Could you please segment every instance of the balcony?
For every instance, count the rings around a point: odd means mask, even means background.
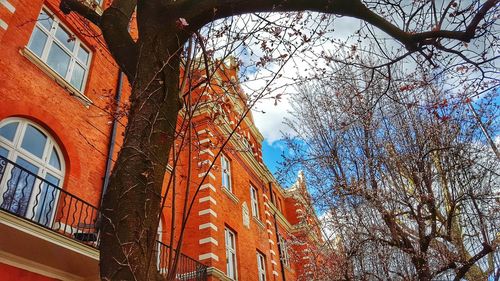
[[[98,249],[99,241],[98,233],[95,227],[99,212],[97,208],[85,201],[56,186],[19,165],[5,158],[0,156],[0,209],[13,215],[29,221],[47,229]]]
[[[207,273],[208,267],[193,259],[185,255],[181,254],[178,261],[177,268],[175,276],[175,280],[180,281],[203,281],[207,280]],[[169,263],[171,263],[175,254],[175,249],[171,249],[170,246],[158,241],[157,256],[157,268],[160,273],[165,276],[168,274]],[[171,259],[168,258],[172,255]]]
[[[87,279],[98,275],[99,246],[100,240],[97,224],[99,216],[99,209],[82,199],[64,190],[15,163],[5,158],[0,156],[0,234],[0,262],[18,257],[22,260],[27,260],[47,266],[56,268],[60,271],[69,272],[69,279],[82,279],[75,277],[83,276]],[[195,260],[181,254],[177,267],[176,280],[189,281],[207,280],[207,267]],[[162,274],[167,274],[169,255],[174,252],[169,246],[158,241],[157,262],[158,271]]]

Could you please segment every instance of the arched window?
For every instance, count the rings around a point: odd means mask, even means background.
[[[60,187],[63,183],[65,167],[61,152],[53,138],[41,127],[25,119],[19,118],[8,118],[0,122],[0,208],[17,215],[25,217],[42,225],[49,226],[53,219]]]

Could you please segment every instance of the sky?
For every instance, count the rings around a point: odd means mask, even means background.
[[[279,162],[283,160],[282,158],[282,154],[286,151],[286,147],[284,146],[283,141],[278,140],[271,143],[267,141],[264,141],[262,145],[263,160],[266,165],[273,174],[276,174],[276,172],[279,168]]]
[[[257,103],[252,113],[255,124],[264,137],[264,141],[262,145],[264,162],[274,175],[279,167],[279,162],[282,161],[282,155],[286,148],[282,139],[284,134],[293,134],[292,130],[283,123],[286,118],[291,119],[290,110],[291,112],[290,96],[294,94],[297,90],[294,86],[287,86],[282,88],[282,85],[293,83],[295,78],[305,75],[311,70],[312,66],[305,56],[301,54],[296,54],[297,59],[289,61],[281,71],[283,77],[277,80],[273,87],[279,89],[277,92],[283,94],[279,102],[275,104],[274,99],[263,99]],[[332,36],[344,40],[358,29],[360,25],[360,20],[344,17],[342,18],[336,18],[334,22],[334,31]],[[270,74],[266,69],[258,68],[252,68],[252,72],[245,74],[251,76],[248,82],[244,82],[242,86],[246,93],[257,92],[266,86],[266,79],[259,78]],[[256,62],[251,58],[243,57],[239,57],[239,59],[248,65]],[[330,51],[335,52],[337,48],[334,46],[322,45],[321,48],[325,48]],[[263,54],[257,47],[253,52],[257,56]],[[313,49],[308,50],[313,52]]]

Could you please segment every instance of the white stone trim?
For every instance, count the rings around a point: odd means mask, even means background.
[[[206,228],[210,228],[216,231],[218,231],[217,225],[216,227],[213,223],[208,222],[210,223],[207,223],[199,225],[199,230],[206,229]]]
[[[269,239],[269,243],[273,245],[276,243],[272,240],[270,239]]]
[[[239,200],[238,197],[226,188],[224,187],[221,188],[221,189],[226,196],[227,194],[227,198],[228,196],[235,204],[239,204]]]
[[[208,176],[212,178],[214,181],[216,178],[211,172],[205,172],[203,173],[198,174],[198,177],[201,178],[202,178],[208,173]]]
[[[215,205],[216,205],[217,202],[216,201],[213,197],[209,196],[204,196],[206,197],[199,198],[199,203],[201,203],[209,201]]]
[[[209,142],[212,141],[208,138],[206,138],[201,140],[200,139],[199,144],[202,144],[207,142]]]
[[[199,260],[212,259],[217,260],[215,261],[219,261],[219,260],[218,256],[213,253],[207,253],[205,254],[199,255],[198,261]]]
[[[277,272],[273,270],[273,275],[279,276],[278,272]]]
[[[203,135],[202,134],[206,133],[210,136],[213,136],[212,132],[206,129],[201,129],[203,130],[197,131],[198,136],[199,135]]]
[[[208,238],[204,238],[199,240],[199,244],[213,243],[213,244],[218,246],[218,241],[212,237],[206,237]]]
[[[271,235],[273,234],[272,230],[268,229],[267,228],[267,232]]]
[[[204,164],[211,165],[212,163],[212,161],[208,159],[201,161],[198,162],[198,167],[200,167],[204,165]]]
[[[268,196],[265,194],[263,194],[263,197],[267,200],[268,200]]]
[[[15,8],[9,1],[5,0],[0,0],[0,4],[1,4],[8,10],[10,11],[8,12],[14,13],[16,9]]]
[[[267,208],[270,208],[269,204],[266,202],[264,202],[264,206]]]
[[[209,149],[207,148],[208,149],[204,149],[200,151],[200,155],[203,154],[207,153],[208,154],[212,156],[213,157],[215,156],[213,152]]]
[[[271,263],[275,265],[276,266],[277,266],[277,262],[273,259],[272,261],[271,259]]]
[[[215,192],[216,192],[216,191],[215,187],[211,184],[210,183],[206,183],[206,184],[201,185],[200,190],[203,190],[208,188]]]
[[[276,255],[275,251],[271,249],[270,250],[271,255]]]
[[[99,260],[99,252],[98,250],[68,237],[42,227],[26,220],[20,219],[16,216],[1,210],[0,211],[0,223],[16,229],[59,246],[66,248],[79,254],[84,255],[93,259],[97,261]]]
[[[266,219],[266,223],[270,225],[271,227],[272,225],[271,221],[267,220]]]
[[[270,212],[266,210],[265,213],[267,216],[271,216]]]
[[[8,24],[4,21],[1,19],[0,20],[0,28],[5,29],[3,30],[7,30],[8,28]]]
[[[201,216],[209,214],[214,215],[212,216],[217,217],[217,213],[213,210],[209,208],[209,209],[202,210],[198,212],[198,215]]]

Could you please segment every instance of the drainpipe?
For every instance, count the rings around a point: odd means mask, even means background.
[[[274,219],[274,223],[276,238],[277,243],[278,247],[278,252],[280,259],[281,270],[282,276],[282,280],[285,281],[286,281],[284,264],[281,255],[281,244],[279,243],[280,239],[279,238],[277,221],[276,217],[276,213],[273,214]],[[271,198],[272,203],[275,204],[276,200],[276,198],[274,198],[274,195],[272,186],[272,182],[269,182],[268,184],[269,186]]]
[[[101,206],[104,198],[105,193],[106,193],[110,178],[112,163],[112,156],[113,158],[116,136],[116,134],[118,123],[116,116],[119,111],[119,104],[121,100],[122,92],[122,87],[123,75],[124,75],[122,71],[119,71],[117,84],[116,89],[115,102],[116,106],[113,118],[111,130],[111,134],[108,145],[108,151],[106,163],[106,167],[104,179],[101,196],[101,201],[99,206]]]

